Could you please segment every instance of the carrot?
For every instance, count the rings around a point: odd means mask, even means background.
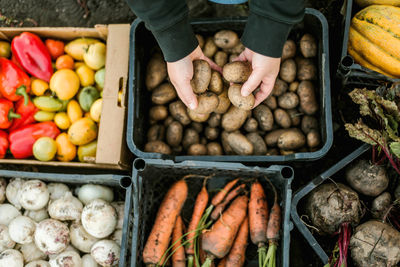
[[[187,196],[188,188],[186,182],[183,180],[179,180],[171,187],[165,196],[158,211],[154,224],[143,251],[143,262],[149,266],[157,266],[165,255],[174,226],[176,219],[180,213]]]
[[[226,257],[222,259],[219,263],[217,267],[226,267],[227,258]]]
[[[248,196],[238,196],[232,203],[229,207],[222,215],[214,224],[211,229],[203,234],[202,239],[202,248],[208,255],[206,262],[203,265],[203,267],[207,267],[211,265],[211,263],[215,257],[222,258],[228,254],[232,246],[235,237],[238,231],[241,224],[245,218],[247,212]]]
[[[185,252],[184,248],[182,245],[183,226],[183,222],[181,216],[178,216],[176,220],[175,225],[173,230],[172,239],[173,249],[172,247],[173,252],[172,257],[172,267],[186,267],[186,263]]]
[[[246,217],[244,221],[242,223],[238,232],[231,250],[226,258],[226,262],[225,266],[228,267],[241,267],[244,265],[245,259],[245,254],[248,243],[249,223],[248,217]]]
[[[224,210],[227,205],[238,195],[245,189],[246,185],[244,184],[237,186],[235,189],[230,192],[229,193],[221,203],[217,205],[211,214],[211,219],[215,221],[216,220],[218,219],[220,215]]]
[[[214,207],[216,206],[223,201],[225,197],[228,193],[236,184],[239,180],[240,179],[237,179],[233,180],[227,184],[226,184],[224,188],[215,195],[212,200],[211,203]]]

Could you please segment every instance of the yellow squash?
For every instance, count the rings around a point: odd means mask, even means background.
[[[97,137],[98,129],[96,124],[92,119],[85,117],[78,120],[72,124],[68,130],[68,137],[72,144],[77,145],[84,145],[89,143],[94,140]]]
[[[55,141],[57,145],[57,159],[64,162],[68,162],[74,159],[76,155],[77,150],[75,145],[71,143],[68,137],[67,133],[62,133],[57,136],[57,137]]]
[[[359,6],[364,7],[371,5],[390,5],[400,7],[400,1],[398,0],[357,0],[355,1]]]

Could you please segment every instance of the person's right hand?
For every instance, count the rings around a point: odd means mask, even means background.
[[[167,62],[167,68],[169,77],[171,82],[175,88],[179,97],[185,105],[191,109],[197,108],[198,102],[196,97],[191,86],[190,82],[193,76],[193,61],[199,59],[205,60],[210,64],[211,68],[219,72],[222,72],[222,68],[217,65],[210,59],[204,55],[200,47],[198,45],[195,50],[187,56],[175,62]]]

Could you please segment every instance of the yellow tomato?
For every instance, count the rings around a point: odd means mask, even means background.
[[[78,149],[78,157],[79,161],[84,162],[94,162],[96,156],[97,148],[97,140],[94,141],[88,144],[79,146]]]
[[[57,147],[56,143],[52,138],[48,137],[41,137],[34,143],[33,148],[33,154],[36,159],[40,161],[49,161],[53,159],[57,151]]]
[[[39,122],[52,121],[54,118],[56,113],[47,111],[40,110],[34,114],[34,119]]]
[[[90,112],[86,112],[84,115],[85,118],[89,118],[92,119],[91,116]]]
[[[84,65],[85,65],[85,63],[81,61],[76,62],[74,64],[74,68],[75,70]]]
[[[69,128],[71,124],[70,120],[66,112],[60,112],[56,114],[54,118],[54,121],[58,128],[65,130]]]
[[[0,57],[2,57],[9,58],[11,54],[11,47],[9,42],[4,41],[0,41]]]
[[[31,89],[34,95],[38,96],[42,96],[49,87],[48,83],[46,81],[39,79],[34,79],[31,84]]]
[[[92,119],[88,118],[82,118],[72,124],[68,130],[68,136],[70,141],[75,145],[84,145],[89,143],[96,139],[98,132],[98,128],[96,124]]]
[[[103,42],[100,42],[89,45],[88,49],[84,52],[83,57],[83,59],[86,64],[86,65],[95,70],[99,70],[100,69],[105,65],[106,55],[106,46]]]
[[[76,100],[72,100],[68,103],[67,108],[67,114],[69,119],[71,123],[73,123],[83,117],[83,112],[79,104]]]
[[[87,66],[85,65],[83,65],[76,69],[77,76],[78,75],[80,80],[80,84],[84,87],[88,86],[93,85],[95,81],[94,79],[94,75],[95,75],[94,71]]]
[[[83,60],[83,55],[88,48],[90,44],[93,44],[101,41],[91,38],[78,38],[70,42],[64,47],[64,51],[71,56],[76,60]]]
[[[102,98],[98,99],[97,99],[92,105],[90,109],[90,116],[95,122],[99,122],[100,120],[101,113],[102,109]]]
[[[53,75],[50,80],[50,89],[57,94],[58,98],[62,100],[68,100],[74,97],[78,91],[80,86],[80,83],[78,75],[73,71],[69,69],[63,69],[56,71]]]
[[[57,147],[57,158],[59,161],[68,162],[74,159],[76,155],[76,150],[77,152],[76,146],[71,143],[68,138],[68,134],[64,132],[59,135],[58,136],[55,141],[56,141]]]

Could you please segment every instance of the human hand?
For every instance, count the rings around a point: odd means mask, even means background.
[[[185,57],[175,62],[167,62],[167,68],[169,77],[171,82],[175,88],[179,97],[185,105],[191,109],[197,108],[198,102],[196,96],[193,92],[190,82],[193,76],[193,61],[199,59],[205,60],[210,64],[211,68],[219,72],[222,72],[222,68],[217,65],[210,59],[204,55],[200,47],[198,46],[192,53]]]
[[[254,107],[258,106],[262,102],[270,95],[274,86],[276,78],[279,72],[281,58],[274,58],[262,55],[255,52],[247,48],[233,61],[247,61],[251,62],[252,66],[252,72],[250,76],[246,82],[242,85],[241,92],[242,96],[248,96],[259,87],[260,89],[255,95],[255,102]]]

